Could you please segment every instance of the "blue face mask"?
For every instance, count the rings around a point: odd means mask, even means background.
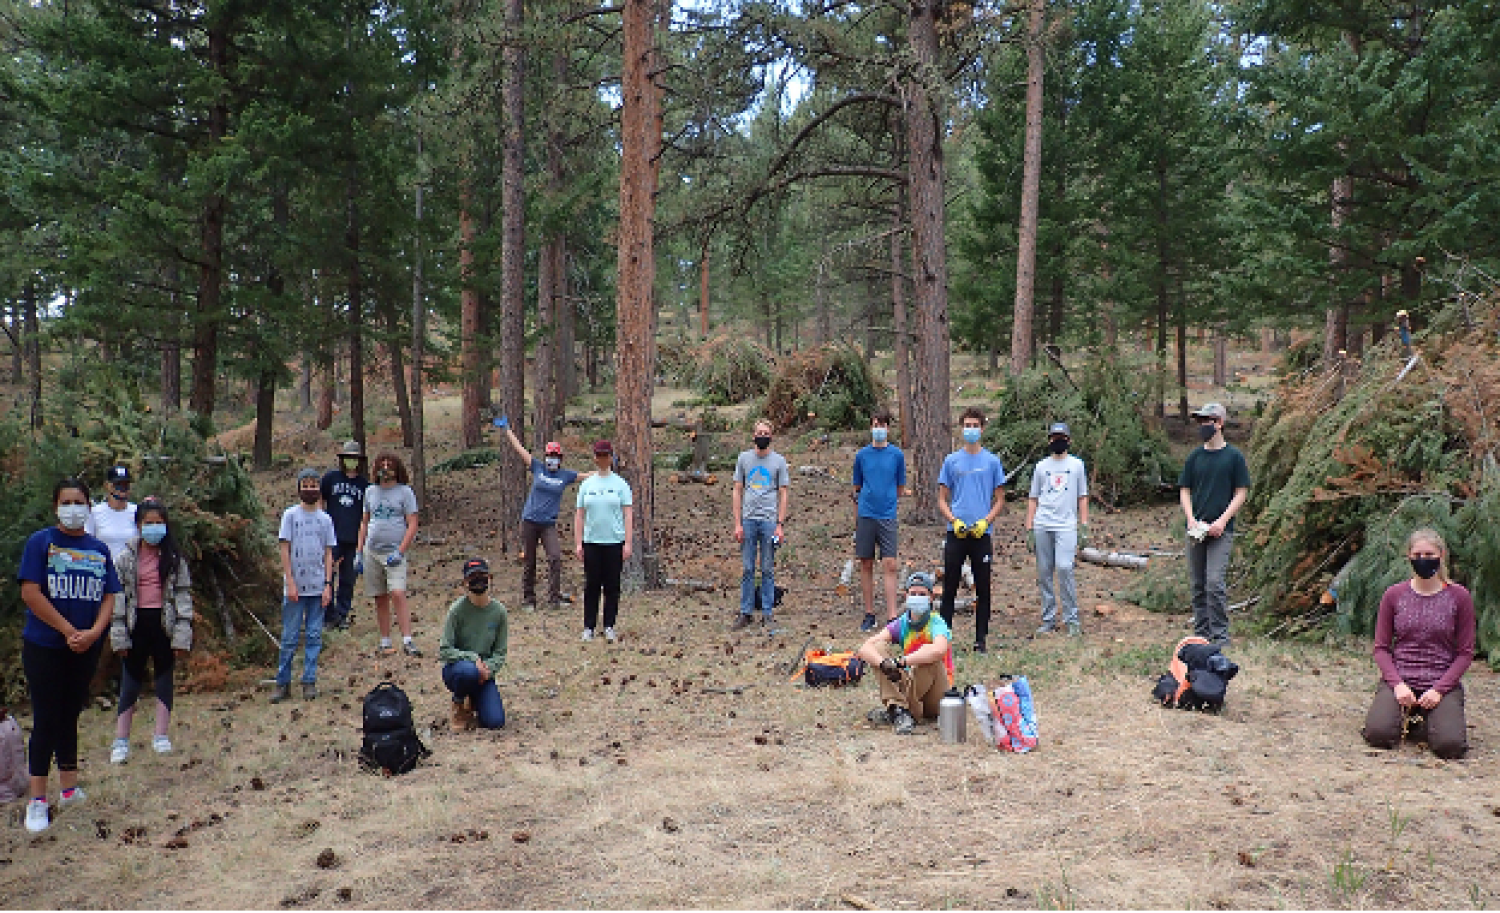
[[[962,428],[962,438],[966,444],[976,444],[980,442],[982,433],[982,429],[969,427]]]
[[[876,443],[883,443],[887,441],[888,437],[888,428],[877,427],[871,429],[871,434],[872,440]]]
[[[159,544],[164,539],[167,532],[167,526],[162,523],[148,523],[142,525],[141,530],[142,539],[149,544],[154,546]]]
[[[920,628],[926,625],[931,613],[932,603],[930,596],[910,595],[906,598],[905,606],[911,627]]]

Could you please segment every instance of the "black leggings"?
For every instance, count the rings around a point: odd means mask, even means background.
[[[136,626],[132,633],[132,645],[122,662],[121,689],[118,711],[122,714],[134,708],[145,680],[148,660],[155,668],[154,688],[157,699],[170,711],[173,705],[173,682],[174,654],[163,626],[161,609],[137,609]]]
[[[986,641],[991,617],[991,571],[992,539],[988,533],[977,538],[959,538],[950,529],[946,534],[944,545],[944,589],[939,611],[951,632],[955,608],[955,599],[960,582],[963,564],[967,559],[974,579],[975,599],[975,642],[981,644]]]
[[[66,647],[54,649],[23,640],[22,661],[33,711],[33,729],[29,745],[29,770],[32,777],[47,777],[54,757],[59,771],[76,771],[78,767],[78,719],[87,701],[90,683],[103,645],[103,636],[87,651],[79,655]]]
[[[623,543],[609,544],[598,544],[584,543],[584,622],[586,630],[593,630],[598,620],[599,599],[601,590],[604,598],[604,612],[603,623],[606,628],[613,628],[617,617],[623,561]]]

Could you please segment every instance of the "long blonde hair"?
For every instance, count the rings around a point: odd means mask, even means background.
[[[1448,584],[1450,580],[1447,565],[1449,552],[1444,539],[1435,529],[1424,527],[1414,531],[1409,535],[1406,546],[1406,552],[1408,556],[1419,541],[1436,547],[1440,554],[1440,565],[1436,576],[1444,584]]]

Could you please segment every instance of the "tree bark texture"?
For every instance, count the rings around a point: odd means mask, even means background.
[[[1348,221],[1353,191],[1353,178],[1347,175],[1334,178],[1330,192],[1330,213],[1333,241],[1329,249],[1330,278],[1334,289],[1334,299],[1326,312],[1323,360],[1325,366],[1332,366],[1337,362],[1340,352],[1347,349],[1349,306],[1341,287],[1348,261],[1348,250],[1340,234]]]
[[[499,410],[509,417],[518,440],[526,440],[525,288],[524,95],[525,50],[523,42],[524,0],[505,0],[506,37],[502,50],[502,109],[501,256],[500,359]],[[500,549],[507,552],[520,546],[520,516],[529,475],[516,472],[501,472],[499,481]],[[533,395],[538,399],[543,395],[539,388]]]
[[[473,248],[476,237],[476,225],[471,211],[472,193],[466,178],[461,192],[459,273],[461,286],[460,343],[460,357],[462,381],[461,412],[462,447],[467,450],[479,447],[482,441],[482,431],[480,423],[481,385],[489,382],[482,372],[481,345],[482,318],[479,292],[474,285],[475,258]]]
[[[200,251],[201,257],[197,309],[193,322],[193,343],[194,357],[190,409],[206,419],[211,419],[216,403],[218,329],[221,318],[224,231],[228,202],[224,194],[212,193],[203,203],[200,218]],[[212,18],[208,26],[207,49],[210,66],[218,79],[228,84],[231,78],[229,66],[231,20],[226,16]],[[208,139],[210,147],[218,145],[228,134],[229,118],[228,95],[222,92],[208,110]]]
[[[346,252],[348,259],[347,292],[348,296],[349,412],[352,438],[363,448],[367,446],[364,409],[363,292],[362,264],[360,258],[361,241],[356,179],[351,168],[347,188]]]
[[[28,277],[23,289],[22,298],[23,319],[25,326],[25,345],[28,363],[30,428],[36,429],[42,426],[42,400],[43,390],[37,295],[34,279]]]
[[[891,233],[890,245],[891,267],[891,291],[893,307],[893,349],[896,366],[899,415],[902,439],[909,440],[914,431],[911,424],[912,398],[910,360],[911,337],[908,325],[908,310],[905,289],[903,246],[905,242],[905,214],[898,205],[895,215],[895,224]]]
[[[319,357],[319,371],[323,384],[320,391],[315,425],[318,430],[327,430],[332,424],[337,391],[336,366],[335,356],[331,352]]]
[[[654,220],[661,133],[661,91],[655,80],[659,57],[656,41],[657,0],[623,0],[623,68],[622,87],[619,245],[618,249],[616,422],[618,467],[634,490],[633,556],[627,564],[628,577],[654,587],[657,582],[642,573],[654,561],[654,474],[652,456],[651,405],[655,361],[654,246]]]
[[[1042,153],[1044,60],[1043,45],[1045,7],[1042,0],[1032,0],[1028,14],[1026,117],[1020,214],[1018,233],[1017,278],[1011,345],[1011,373],[1019,374],[1026,370],[1032,359],[1035,271]]]
[[[422,125],[418,119],[416,135],[417,171],[415,191],[411,318],[412,322],[411,367],[411,411],[412,415],[411,468],[412,484],[420,506],[428,503],[426,483],[427,475],[425,447],[425,350],[427,326],[427,308],[425,300],[423,230],[425,178]]]
[[[908,44],[916,65],[901,89],[908,161],[907,197],[912,233],[912,268],[916,339],[913,354],[911,439],[905,442],[913,455],[909,483],[914,493],[912,519],[919,524],[933,521],[937,516],[936,487],[939,468],[951,441],[951,419],[949,415],[949,329],[945,231],[945,166],[938,93],[943,84],[937,65],[938,41],[935,0],[914,0],[909,9]]]

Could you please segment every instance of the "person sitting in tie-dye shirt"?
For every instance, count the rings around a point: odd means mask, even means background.
[[[876,723],[889,723],[896,734],[912,734],[916,718],[937,719],[941,698],[953,682],[954,670],[949,626],[938,613],[932,611],[933,577],[921,571],[909,575],[906,584],[905,612],[872,635],[859,649],[858,655],[881,672],[880,689],[882,708],[870,712],[867,718]],[[898,646],[901,655],[895,657],[888,655],[890,645]]]

